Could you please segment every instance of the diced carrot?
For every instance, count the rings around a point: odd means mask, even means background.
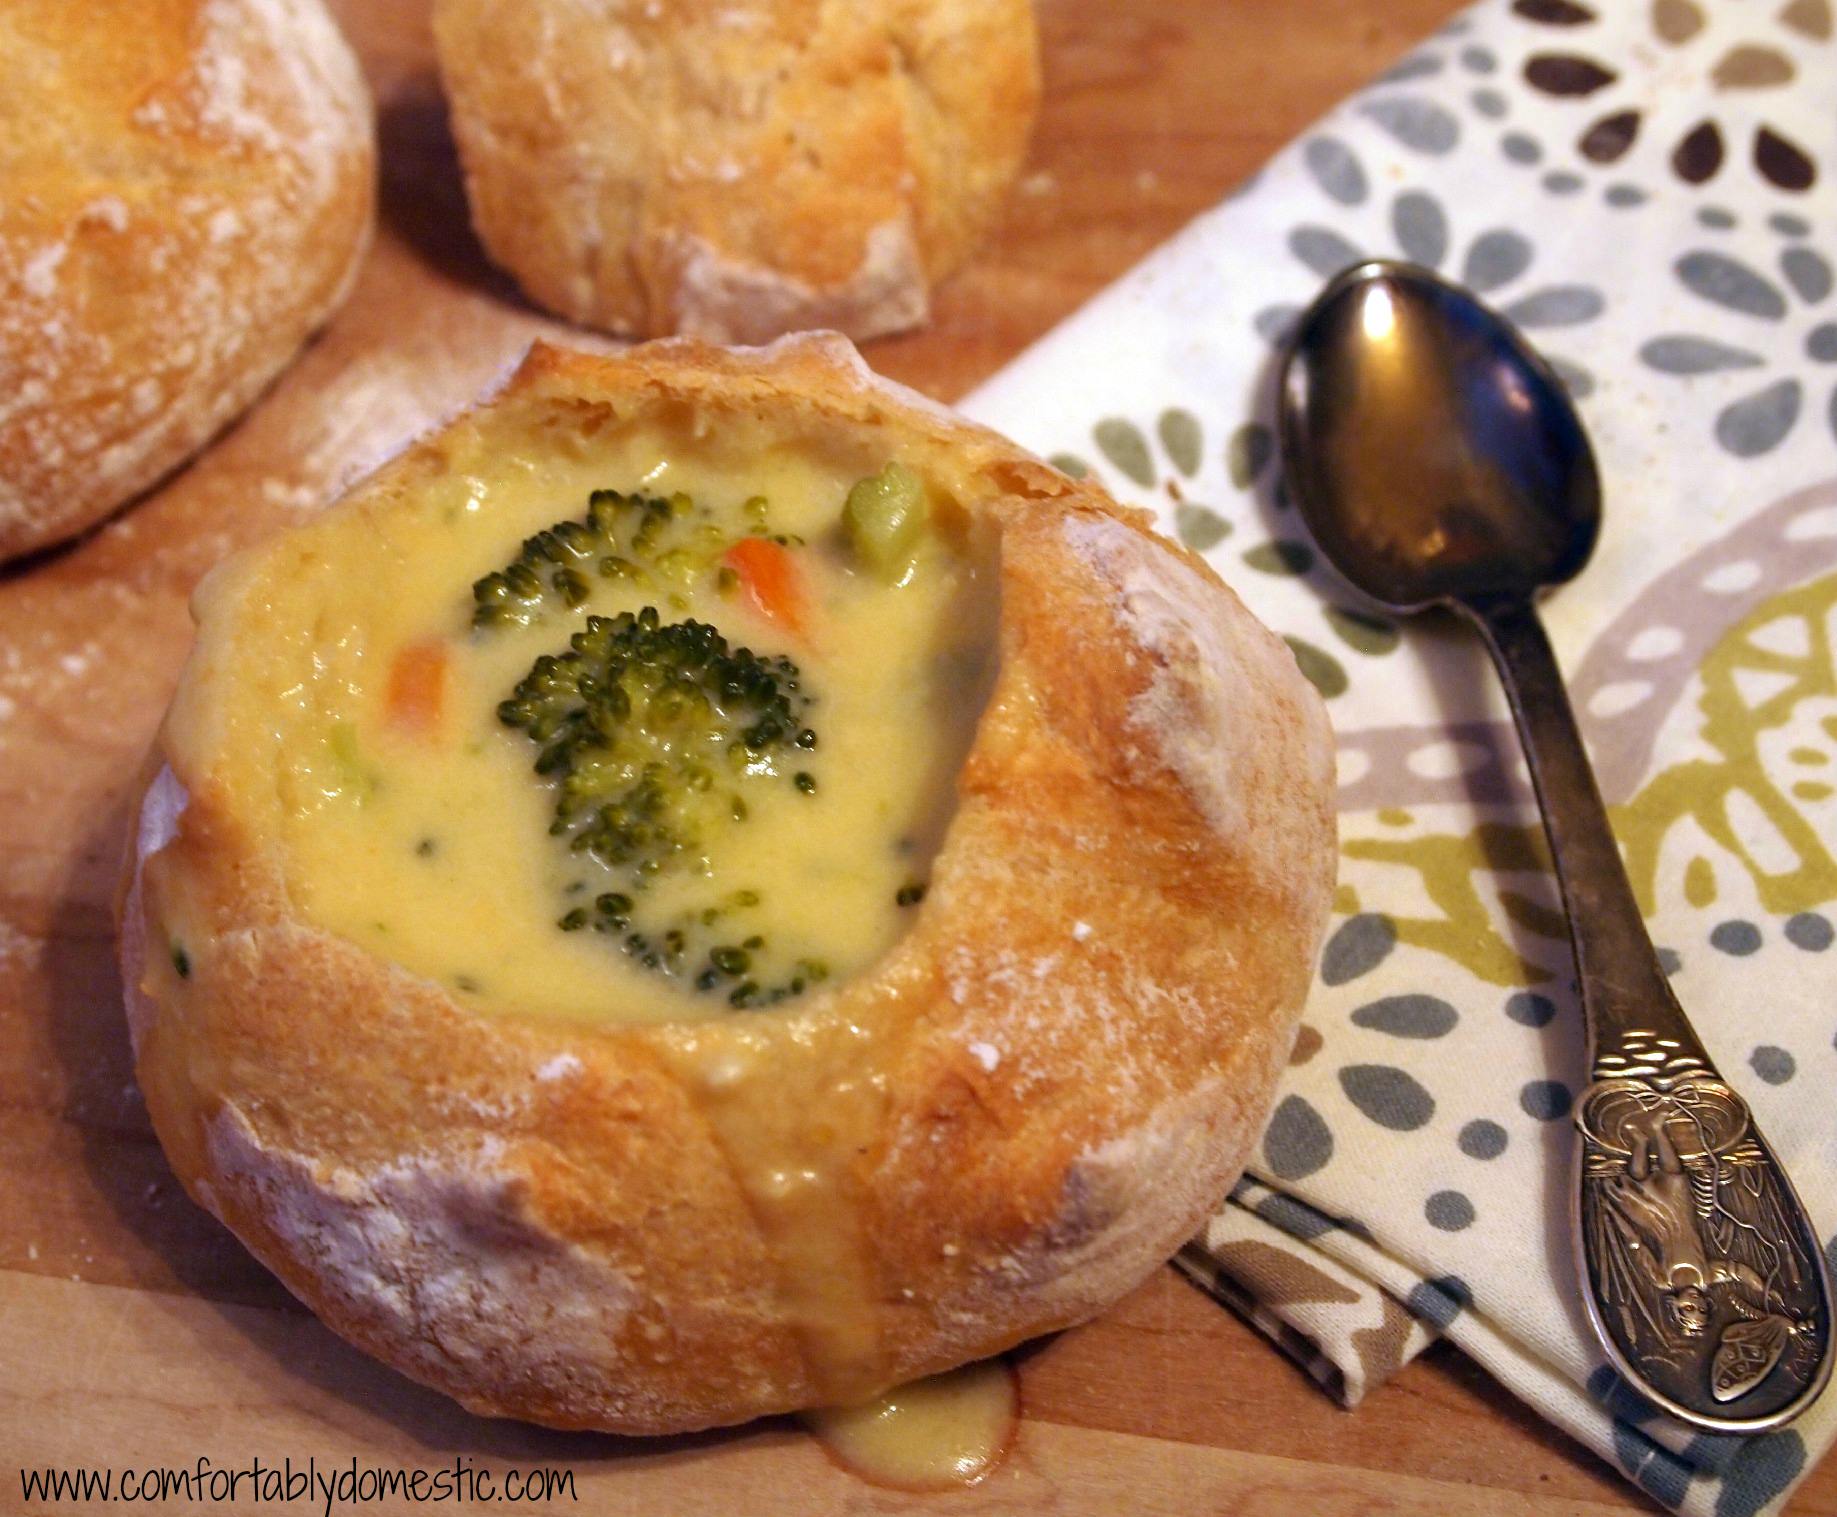
[[[737,573],[748,598],[761,615],[799,637],[806,636],[808,618],[805,592],[798,568],[784,547],[763,537],[749,537],[735,544],[724,556],[723,562]]]
[[[398,652],[390,668],[385,707],[390,721],[395,726],[420,736],[431,736],[440,726],[444,708],[448,650],[443,641],[431,640],[407,645]]]

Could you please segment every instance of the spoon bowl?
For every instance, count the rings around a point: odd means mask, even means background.
[[[1601,505],[1599,478],[1590,444],[1557,374],[1509,327],[1463,290],[1413,265],[1374,261],[1348,269],[1333,280],[1299,323],[1284,376],[1280,419],[1284,463],[1302,513],[1325,554],[1355,586],[1388,609],[1407,613],[1437,602],[1528,592],[1571,579],[1586,564],[1598,536]]]

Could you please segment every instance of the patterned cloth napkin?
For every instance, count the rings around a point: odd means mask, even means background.
[[[1206,215],[971,397],[965,408],[1073,470],[1090,469],[1219,566],[1327,696],[1340,741],[1343,879],[1314,997],[1253,1170],[1181,1260],[1191,1275],[1248,1315],[1352,1404],[1442,1332],[1518,1394],[1677,1511],[1726,1517],[1772,1509],[1837,1436],[1837,1391],[1787,1429],[1752,1438],[1694,1434],[1636,1401],[1605,1366],[1582,1320],[1566,1223],[1583,1052],[1570,952],[1517,745],[1476,637],[1449,621],[1393,626],[1320,568],[1276,479],[1270,408],[1275,344],[1327,276],[1364,254],[1404,255],[1468,283],[1531,335],[1578,396],[1604,472],[1607,525],[1590,569],[1545,608],[1641,900],[1681,1000],[1794,1174],[1823,1237],[1837,1227],[1837,927],[1837,292],[1837,53],[1830,0],[1485,0],[1312,130],[1227,203]]]

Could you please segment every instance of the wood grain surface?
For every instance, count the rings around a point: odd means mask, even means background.
[[[568,334],[530,309],[483,258],[469,232],[419,0],[334,0],[377,94],[383,165],[379,234],[356,293],[331,328],[237,427],[131,511],[75,546],[0,572],[0,1512],[77,1509],[24,1503],[20,1467],[304,1461],[408,1467],[562,1465],[576,1472],[579,1499],[551,1509],[646,1514],[987,1513],[1581,1513],[1648,1509],[1643,1498],[1444,1347],[1432,1351],[1348,1415],[1248,1328],[1166,1270],[1100,1320],[1019,1353],[1025,1420],[1015,1456],[976,1492],[928,1499],[873,1489],[829,1466],[813,1441],[787,1422],[658,1443],[573,1436],[478,1420],[369,1362],[328,1334],[175,1188],[135,1093],[111,952],[110,906],[130,786],[189,640],[184,598],[201,573],[228,550],[306,515],[413,432],[471,397],[538,333]],[[1028,174],[991,246],[942,296],[930,330],[870,347],[873,365],[946,400],[961,394],[1239,182],[1301,128],[1447,17],[1453,0],[1041,0],[1048,94]],[[1837,1466],[1826,1466],[1800,1491],[1793,1513],[1837,1513]],[[248,1502],[164,1510],[255,1510]]]

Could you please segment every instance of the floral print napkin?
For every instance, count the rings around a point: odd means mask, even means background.
[[[1751,1438],[1693,1433],[1632,1398],[1603,1362],[1582,1319],[1566,1222],[1584,1065],[1570,951],[1516,740],[1476,637],[1447,621],[1399,626],[1375,614],[1319,565],[1277,479],[1270,414],[1276,344],[1328,275],[1367,254],[1402,255],[1465,281],[1528,333],[1578,397],[1603,468],[1607,521],[1593,564],[1544,608],[1643,904],[1680,998],[1793,1173],[1823,1237],[1837,1222],[1837,597],[1837,42],[1830,0],[1483,0],[971,397],[965,407],[1073,471],[1091,470],[1219,567],[1327,697],[1338,733],[1343,872],[1318,984],[1253,1169],[1181,1259],[1194,1278],[1245,1313],[1351,1404],[1442,1333],[1666,1506],[1721,1517],[1772,1510],[1837,1436],[1837,1392],[1786,1429]]]

